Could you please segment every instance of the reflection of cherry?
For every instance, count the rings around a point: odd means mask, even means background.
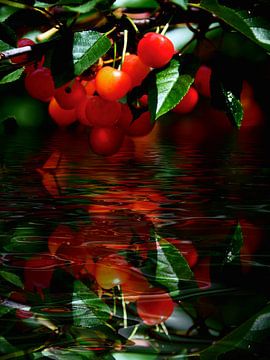
[[[121,288],[125,301],[132,302],[136,301],[141,295],[149,291],[150,287],[150,285],[145,277],[141,272],[139,269],[130,269],[130,275],[127,281],[122,284]]]
[[[172,313],[174,309],[174,303],[169,294],[160,289],[156,288],[153,288],[148,291],[148,293],[143,295],[138,298],[137,303],[137,310],[138,314],[145,324],[150,325],[154,325],[159,324],[165,321],[169,318]]]
[[[195,77],[194,84],[196,88],[200,94],[206,97],[210,97],[211,95],[210,85],[210,81],[212,70],[208,66],[202,65],[198,70]]]
[[[127,282],[130,275],[129,265],[122,255],[112,254],[103,258],[96,263],[95,271],[95,275],[97,283],[104,289],[109,289]]]
[[[123,143],[124,139],[124,133],[120,127],[100,127],[94,126],[90,133],[89,141],[91,149],[94,153],[99,155],[108,156],[115,154],[120,148]]]
[[[35,290],[39,293],[42,298],[44,297],[43,293],[43,289],[49,288],[54,270],[57,265],[58,261],[53,257],[45,253],[44,254],[40,254],[33,257],[29,259],[25,262],[24,269],[24,281],[25,289],[31,291]]]

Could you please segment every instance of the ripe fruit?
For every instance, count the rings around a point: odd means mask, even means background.
[[[150,289],[150,285],[147,280],[145,276],[143,275],[139,269],[135,269],[131,268],[129,279],[121,285],[122,294],[123,294],[125,301],[131,302],[135,302],[141,295],[149,291]]]
[[[27,46],[31,46],[35,44],[35,42],[30,39],[26,38],[20,38],[17,43],[17,47],[19,48]],[[12,58],[12,62],[15,63],[24,63],[28,61],[29,56],[30,55],[26,53]]]
[[[173,56],[175,51],[174,46],[170,39],[165,36],[164,35],[152,32],[150,32],[145,34],[143,38],[139,41],[138,45],[137,50],[138,55],[141,61],[146,65],[153,68],[159,68],[165,65],[170,61]]]
[[[145,324],[150,325],[154,325],[159,324],[165,321],[169,318],[172,313],[174,309],[174,304],[169,294],[160,289],[156,288],[151,288],[147,293],[139,297],[137,301],[137,310],[138,314]]]
[[[121,104],[115,101],[109,101],[99,96],[89,96],[87,102],[85,106],[85,112],[86,118],[91,126],[110,126],[115,125],[119,118],[121,113]]]
[[[55,89],[54,86],[54,82],[51,73],[50,69],[45,67],[41,67],[28,74],[27,75],[24,80],[24,84],[27,91],[32,97],[45,102],[50,101],[54,94]]]
[[[192,112],[197,104],[199,99],[199,97],[198,93],[196,89],[192,87],[190,87],[188,91],[185,95],[175,107],[173,110],[173,112],[180,114],[184,114]]]
[[[118,100],[126,95],[129,90],[131,89],[132,83],[130,76],[125,72],[114,68],[109,66],[105,66],[99,70],[96,76],[96,90],[100,96],[107,100],[112,101]]]
[[[54,121],[56,123],[60,126],[63,127],[67,126],[76,121],[76,113],[75,109],[67,110],[62,108],[57,102],[55,98],[52,98],[49,104],[48,111],[50,116]]]
[[[126,135],[134,137],[139,137],[148,135],[152,130],[155,124],[151,122],[151,115],[149,111],[146,111],[141,114],[138,118],[133,121],[134,120],[129,118],[131,117],[127,116],[120,117],[119,122],[120,126],[125,130]]]
[[[86,91],[84,86],[76,79],[74,81],[64,85],[56,89],[55,94],[55,98],[58,103],[62,108],[67,110],[74,109],[78,104],[86,95]]]
[[[202,95],[206,97],[210,97],[211,95],[210,85],[210,81],[212,70],[207,66],[204,65],[200,66],[195,76],[194,83],[195,86],[198,92]]]
[[[90,142],[90,146],[93,152],[99,155],[107,156],[115,154],[120,148],[124,140],[124,134],[123,130],[119,127],[98,127],[94,126],[91,131],[89,140]]]
[[[150,71],[150,67],[144,64],[138,56],[134,54],[128,54],[127,56],[126,54],[124,61],[122,65],[122,71],[127,73],[130,77],[131,78],[132,86],[133,87],[139,86]]]
[[[120,285],[128,280],[129,276],[130,276],[129,265],[122,255],[112,254],[107,256],[96,262],[95,271],[95,275],[97,283],[104,289],[110,289],[116,286]]]

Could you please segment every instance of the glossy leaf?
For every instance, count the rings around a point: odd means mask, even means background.
[[[72,56],[73,54],[74,71],[75,75],[80,75],[92,65],[111,48],[111,44],[109,40],[106,36],[94,31],[81,31],[83,32],[78,32],[74,34],[73,47]]]
[[[243,244],[243,236],[241,226],[239,222],[235,227],[232,235],[230,247],[228,253],[227,251],[225,262],[228,263],[232,262],[240,253],[240,250]]]
[[[270,26],[269,22],[265,19],[259,16],[252,16],[251,12],[244,10],[238,10],[234,9],[224,6],[220,5],[217,0],[202,0],[199,6],[204,9],[210,12],[214,15],[222,20],[235,29],[261,46],[268,51],[270,51]]]
[[[164,69],[155,71],[150,75],[150,79],[148,87],[149,97],[149,107],[151,114],[152,120],[155,120],[169,111],[174,108],[185,95],[189,89],[194,80],[195,69],[197,69],[197,65],[193,58],[184,55],[180,60],[176,59],[172,59],[169,65]],[[188,64],[187,60],[190,61]]]
[[[23,288],[23,284],[20,278],[15,274],[5,271],[0,271],[0,276],[7,281],[21,288]]]
[[[84,349],[82,346],[81,348],[77,347],[64,348],[54,347],[50,347],[42,351],[42,355],[48,357],[49,359],[60,360],[88,360],[95,359],[95,354],[91,351],[88,349]]]
[[[74,290],[72,303],[74,324],[76,326],[86,327],[90,327],[103,324],[107,320],[109,319],[110,313],[110,309],[99,297],[80,281],[74,281]]]
[[[24,69],[22,68],[20,68],[4,76],[0,79],[0,84],[10,83],[11,82],[15,81],[19,79],[23,73]]]
[[[0,41],[0,52],[3,52],[7,50],[11,49],[11,46],[5,42],[1,40]]]
[[[182,255],[177,248],[168,242],[168,241],[156,234],[155,238],[156,242],[157,252],[157,260],[156,269],[155,280],[166,287],[171,291],[179,291],[179,280],[191,280],[193,277],[193,273],[190,268],[186,260]]]

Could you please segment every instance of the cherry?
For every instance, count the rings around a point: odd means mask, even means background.
[[[76,121],[76,113],[75,109],[67,110],[62,108],[57,102],[55,98],[52,98],[49,104],[48,111],[50,116],[54,121],[57,124],[61,127],[63,127],[67,126]]]
[[[18,48],[27,46],[31,46],[35,44],[35,42],[30,39],[26,38],[22,38],[18,40],[17,45]],[[24,63],[28,61],[29,55],[27,54],[21,54],[23,55],[16,56],[12,58],[12,62],[15,63]]]
[[[95,265],[95,277],[98,284],[104,289],[109,289],[127,282],[130,275],[129,265],[127,261],[121,255],[115,254],[111,254],[97,261]]]
[[[93,79],[89,81],[82,81],[82,85],[85,87],[86,93],[86,94],[90,96],[90,95],[94,95],[94,94],[96,90],[96,88],[95,79]]]
[[[119,118],[121,113],[121,104],[115,101],[109,101],[99,96],[89,96],[85,106],[85,112],[86,118],[90,125],[97,126],[110,126],[115,125]]]
[[[55,89],[54,86],[54,82],[51,73],[50,69],[45,67],[41,67],[31,72],[25,77],[24,82],[25,88],[30,95],[32,97],[45,102],[50,101],[54,94]]]
[[[115,154],[120,148],[124,140],[124,134],[123,130],[119,127],[98,127],[94,126],[90,133],[90,146],[93,152],[99,155],[108,156]]]
[[[263,126],[264,124],[264,115],[262,110],[260,106],[257,102],[257,101],[253,99],[249,99],[249,101],[244,102],[243,105],[243,117],[240,130],[241,131],[249,129],[253,129],[257,127],[259,128]]]
[[[88,96],[86,96],[79,102],[76,108],[76,116],[78,121],[83,125],[87,126],[91,126],[91,124],[89,122],[87,117],[86,116],[86,106],[88,102]]]
[[[210,81],[212,70],[208,66],[202,65],[201,65],[197,71],[195,76],[194,83],[195,87],[200,94],[206,97],[210,97],[211,95],[210,85]]]
[[[121,285],[121,288],[125,301],[133,302],[137,301],[140,296],[150,290],[150,285],[147,280],[145,276],[143,275],[139,269],[135,269],[131,268],[130,274],[128,280]]]
[[[61,245],[66,244],[71,245],[74,241],[74,234],[70,227],[69,226],[60,224],[52,233],[49,237],[48,242],[48,248],[51,254],[54,255],[56,254],[58,250]]]
[[[164,291],[164,290],[156,288],[151,288],[147,293],[140,296],[137,301],[137,310],[138,314],[143,321],[147,325],[154,325],[159,324],[167,320],[171,315],[174,309],[174,303],[169,294]]]
[[[85,87],[81,84],[79,80],[76,79],[71,82],[60,87],[55,90],[55,98],[58,103],[62,108],[67,110],[74,109],[78,104],[86,95],[86,91]]]
[[[133,87],[139,86],[150,71],[150,67],[144,64],[141,60],[138,55],[133,54],[130,54],[126,55],[122,65],[122,71],[126,72],[130,77],[131,78],[132,86]]]
[[[139,102],[141,106],[146,107],[148,107],[148,95],[145,94],[139,98]]]
[[[186,114],[192,112],[197,104],[199,99],[199,97],[198,93],[196,89],[192,87],[190,87],[188,91],[185,95],[175,107],[172,111],[179,114]]]
[[[151,123],[151,115],[149,111],[143,112],[138,118],[133,121],[133,119],[129,117],[131,116],[126,114],[129,110],[125,109],[126,115],[120,117],[119,122],[120,126],[124,129],[125,133],[129,136],[135,137],[139,137],[148,135],[152,130],[154,127],[155,123]]]
[[[137,52],[140,59],[144,64],[150,67],[155,68],[159,68],[165,65],[170,61],[173,56],[175,51],[174,46],[170,39],[165,36],[164,35],[152,32],[147,32],[144,36],[138,43]]]
[[[105,66],[99,70],[97,74],[95,79],[96,83],[96,89],[99,95],[105,99],[111,101],[119,100],[120,98],[124,97],[131,88],[132,82],[130,76],[125,72],[114,68],[109,66]]]

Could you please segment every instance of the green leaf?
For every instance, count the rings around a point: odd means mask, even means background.
[[[16,348],[12,345],[2,336],[0,336],[0,353],[8,355],[6,354],[8,354],[12,353],[16,351]]]
[[[187,10],[188,6],[188,0],[172,0],[171,2],[176,4],[183,8],[185,10]]]
[[[157,282],[163,285],[171,291],[173,292],[179,290],[179,280],[189,280],[193,279],[193,273],[190,268],[187,262],[183,256],[178,249],[156,233],[155,238],[157,250],[157,259],[155,279]]]
[[[73,47],[72,56],[73,54],[74,71],[75,75],[80,75],[92,65],[102,56],[110,49],[111,45],[110,40],[106,36],[94,31],[81,31],[83,32],[78,32],[74,34]]]
[[[105,322],[109,319],[110,315],[110,309],[99,297],[80,281],[75,281],[74,286],[74,290],[72,303],[74,324],[76,326],[87,327],[91,327],[103,324]]]
[[[268,339],[270,328],[270,305],[267,305],[265,308],[255,315],[253,316],[243,324],[226,336],[201,352],[200,357],[201,360],[212,360],[219,359],[220,355],[228,353],[230,351],[238,349],[247,350],[251,348],[253,343],[255,343],[257,347],[259,343],[266,344]]]
[[[158,7],[158,2],[154,0],[116,0],[113,7],[116,8],[137,8],[142,9],[140,8],[146,9],[150,8],[151,10],[152,8],[154,9]]]
[[[20,68],[4,76],[0,79],[0,84],[10,83],[11,82],[15,81],[19,79],[23,73],[24,69],[22,68]]]
[[[7,281],[13,284],[18,287],[22,288],[24,287],[22,282],[20,278],[15,274],[8,272],[4,271],[0,271],[0,276],[6,280]]]
[[[210,12],[218,18],[222,20],[235,29],[264,48],[265,50],[270,51],[270,26],[269,22],[265,19],[259,16],[252,16],[252,13],[245,10],[237,10],[224,6],[220,5],[217,0],[202,0],[198,6],[203,9]]]
[[[150,77],[148,88],[149,98],[149,107],[151,114],[152,120],[155,120],[169,111],[174,108],[185,95],[189,89],[194,80],[194,75],[198,65],[194,58],[189,56],[182,56],[181,60],[176,59],[172,59],[169,65],[164,69],[153,71]]]
[[[42,351],[42,355],[55,360],[90,360],[95,359],[95,353],[91,351],[82,347],[73,347],[62,349],[58,347],[50,347]]]
[[[3,52],[12,48],[10,45],[5,42],[1,40],[0,41],[0,52]]]

